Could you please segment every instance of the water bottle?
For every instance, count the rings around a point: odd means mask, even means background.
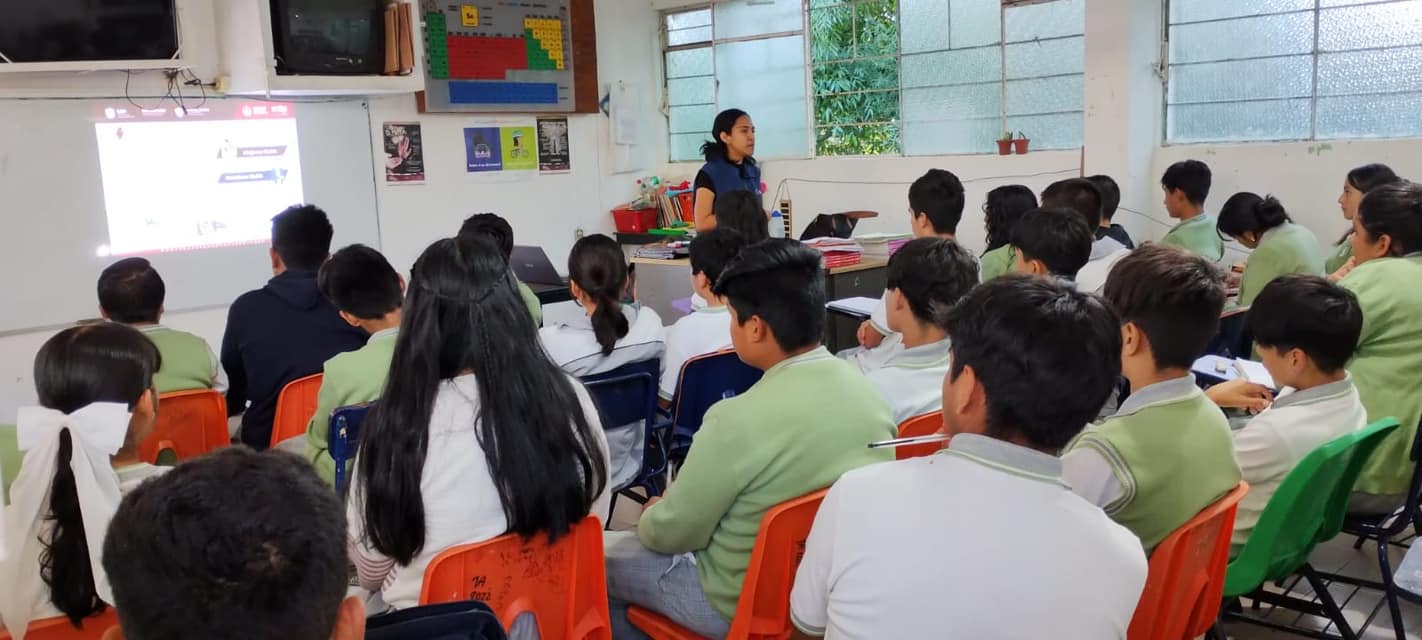
[[[769,236],[772,238],[782,238],[786,237],[786,232],[784,223],[784,219],[779,209],[776,209],[772,211],[769,223]]]

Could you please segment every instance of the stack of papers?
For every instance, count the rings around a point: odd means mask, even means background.
[[[886,260],[905,244],[912,239],[911,234],[903,233],[899,234],[883,233],[868,233],[854,237],[862,247],[864,258]]]
[[[822,237],[806,241],[804,244],[819,251],[824,255],[826,269],[856,265],[861,262],[863,249],[858,243],[851,239]]]
[[[635,251],[634,256],[639,258],[660,259],[666,259],[668,260],[686,256],[688,252],[688,247],[689,243],[684,241],[644,245],[640,247]]]

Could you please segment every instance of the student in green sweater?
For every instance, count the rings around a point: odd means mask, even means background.
[[[1021,185],[1006,185],[995,188],[988,192],[983,207],[987,249],[980,259],[980,282],[986,282],[997,277],[1014,271],[1014,252],[1010,242],[1013,230],[1024,214],[1037,208],[1038,204],[1035,193],[1028,187]]]
[[[464,221],[458,233],[459,238],[482,236],[492,241],[502,252],[506,262],[510,261],[514,244],[513,231],[508,221],[494,213],[479,213],[471,216]],[[531,288],[515,277],[518,293],[532,317],[535,327],[542,327],[542,316],[541,303]]]
[[[215,389],[221,393],[227,390],[227,380],[217,357],[205,340],[193,334],[171,329],[160,324],[166,292],[164,281],[147,259],[135,257],[119,260],[102,271],[98,281],[97,290],[101,313],[105,319],[128,325],[145,334],[158,348],[162,356],[162,367],[155,376],[155,385],[158,393],[200,389]]]
[[[1214,219],[1203,211],[1210,190],[1212,177],[1210,169],[1205,163],[1194,160],[1186,160],[1171,165],[1162,176],[1161,183],[1164,194],[1164,205],[1169,216],[1180,221],[1161,239],[1160,244],[1182,247],[1212,262],[1218,262],[1223,258],[1224,246],[1215,229]]]
[[[625,608],[631,603],[657,611],[702,636],[723,637],[733,616],[759,525],[768,508],[831,485],[843,472],[894,457],[888,449],[867,449],[868,442],[892,437],[897,431],[889,408],[864,376],[821,346],[824,323],[825,282],[819,254],[790,239],[771,239],[746,248],[724,271],[713,292],[728,299],[733,345],[742,360],[766,373],[747,393],[717,403],[708,411],[683,468],[663,498],[649,502],[635,532],[608,532],[605,539],[607,576],[614,638],[644,637],[626,621]]]
[[[306,441],[306,457],[313,463],[321,477],[329,483],[334,482],[335,467],[328,451],[330,416],[338,408],[376,401],[382,393],[390,366],[402,317],[404,281],[379,251],[356,243],[337,251],[321,268],[318,274],[318,285],[323,295],[337,308],[342,319],[371,335],[365,346],[357,350],[336,355],[325,362],[316,411],[308,425]]]
[[[1400,179],[1388,165],[1373,163],[1354,168],[1346,175],[1343,190],[1338,201],[1343,216],[1349,223],[1349,228],[1335,244],[1334,250],[1325,262],[1325,271],[1334,282],[1341,280],[1357,264],[1353,258],[1352,240],[1353,234],[1352,224],[1363,197],[1374,188]]]
[[[1370,422],[1389,417],[1396,417],[1402,426],[1387,437],[1368,460],[1356,485],[1350,510],[1359,513],[1385,513],[1402,504],[1414,466],[1408,457],[1422,411],[1422,285],[1422,185],[1398,180],[1367,192],[1354,218],[1353,257],[1358,264],[1339,284],[1355,293],[1363,314],[1363,328],[1356,353],[1349,366]]]
[[[1237,485],[1242,475],[1236,461],[1228,423],[1220,410],[1197,386],[1189,368],[1217,331],[1225,299],[1223,277],[1211,263],[1180,248],[1148,243],[1117,263],[1107,280],[1103,296],[1119,315],[1122,323],[1122,373],[1130,381],[1131,393],[1113,417],[1089,427],[1063,452],[1064,476],[1078,494],[1105,509],[1108,515],[1137,534],[1148,553],[1168,534]]]
[[[1316,236],[1305,227],[1294,223],[1278,200],[1271,196],[1261,197],[1251,192],[1239,192],[1230,197],[1221,208],[1216,229],[1221,238],[1228,237],[1251,249],[1240,283],[1237,304],[1243,307],[1250,306],[1264,286],[1279,276],[1292,274],[1323,275],[1323,260]]]

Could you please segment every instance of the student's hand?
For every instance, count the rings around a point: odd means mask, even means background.
[[[867,349],[872,349],[878,347],[884,339],[884,336],[875,329],[868,320],[862,322],[858,330],[857,335],[858,341],[861,346]]]
[[[647,502],[643,506],[643,511],[651,507],[663,498],[660,496],[654,496],[649,498]]]
[[[1253,413],[1259,413],[1268,407],[1273,401],[1273,392],[1265,386],[1240,378],[1232,380],[1213,386],[1206,390],[1206,395],[1217,405],[1222,408],[1230,408],[1245,409]]]
[[[1337,283],[1351,272],[1357,265],[1356,257],[1350,257],[1349,260],[1336,271],[1328,276],[1328,279],[1332,282]]]

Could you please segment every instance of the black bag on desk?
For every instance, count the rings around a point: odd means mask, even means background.
[[[807,226],[800,236],[802,241],[823,237],[830,237],[847,239],[851,237],[858,220],[842,213],[835,214],[818,214],[814,220]]]
[[[506,640],[506,634],[498,619],[489,607],[481,601],[464,601],[420,606],[371,617],[367,619],[366,640]]]

